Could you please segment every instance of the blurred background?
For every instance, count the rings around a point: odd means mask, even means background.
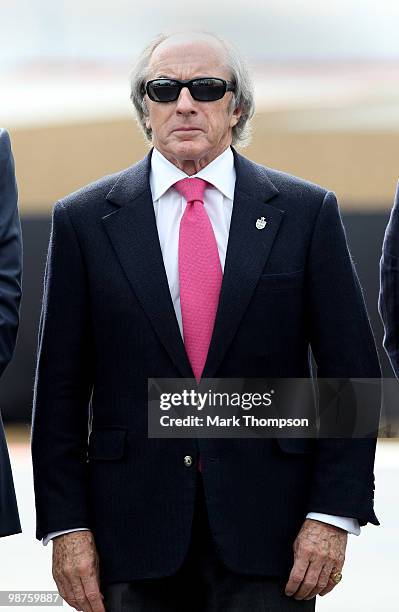
[[[240,152],[257,162],[295,174],[337,192],[353,259],[361,280],[385,376],[394,376],[382,347],[383,330],[377,310],[379,263],[382,240],[399,174],[399,2],[395,0],[338,0],[328,6],[314,0],[237,0],[233,2],[204,0],[192,6],[174,0],[149,2],[142,5],[126,0],[114,0],[110,3],[99,0],[0,0],[0,125],[10,131],[16,165],[24,243],[24,279],[20,329],[14,358],[0,383],[0,408],[5,422],[24,531],[22,535],[0,541],[0,588],[51,588],[50,546],[42,549],[34,539],[34,512],[28,447],[38,323],[52,207],[57,199],[93,180],[129,166],[144,156],[149,148],[135,122],[129,96],[129,72],[135,57],[156,33],[202,27],[227,38],[241,50],[250,63],[255,81],[257,113],[253,121],[253,143]],[[395,585],[399,531],[393,512],[399,501],[399,452],[395,430],[378,443],[376,509],[383,528],[367,527],[361,537],[351,537],[345,579],[332,595],[319,599],[320,610],[392,611],[398,609]],[[394,412],[397,406],[393,400],[385,409]],[[2,550],[7,552],[10,562],[5,564]]]

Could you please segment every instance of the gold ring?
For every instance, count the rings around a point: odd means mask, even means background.
[[[342,579],[342,573],[340,572],[333,572],[332,574],[331,572],[330,579],[336,584],[338,584]]]

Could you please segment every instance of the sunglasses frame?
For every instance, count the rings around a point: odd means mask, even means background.
[[[185,80],[181,80],[170,78],[160,78],[154,79],[147,81],[145,86],[145,90],[148,96],[151,100],[156,102],[163,103],[173,102],[178,99],[180,94],[184,86],[188,88],[193,99],[200,102],[209,102],[216,101],[223,98],[227,91],[235,91],[236,87],[234,83],[218,77],[197,77],[197,78]],[[193,84],[197,81],[205,80],[213,79],[219,81],[223,85],[224,89],[223,95],[213,100],[198,100],[193,93]],[[179,87],[176,98],[172,100],[158,100],[154,98],[150,92],[150,85],[157,81],[171,81],[177,84]]]

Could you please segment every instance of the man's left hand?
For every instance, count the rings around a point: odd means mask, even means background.
[[[318,594],[322,596],[331,591],[337,585],[330,577],[332,572],[341,572],[344,562],[348,535],[346,531],[338,527],[312,519],[306,519],[303,524],[299,533],[293,544],[294,554],[294,564],[285,588],[286,595],[294,595],[294,599],[311,599]]]

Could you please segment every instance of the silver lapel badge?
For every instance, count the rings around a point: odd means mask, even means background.
[[[260,217],[262,218],[258,218],[256,222],[256,228],[260,230],[265,228],[267,222],[265,218],[266,217]]]

